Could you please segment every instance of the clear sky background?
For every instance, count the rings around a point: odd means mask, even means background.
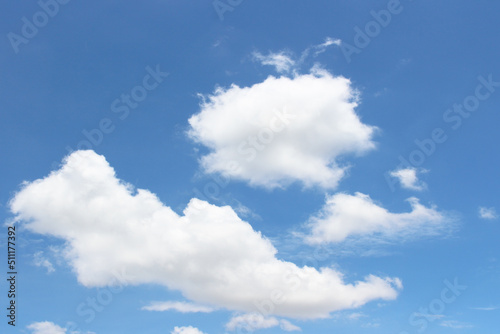
[[[500,82],[499,3],[495,1],[410,0],[392,1],[260,1],[59,1],[3,2],[0,23],[0,152],[0,217],[6,225],[16,219],[17,309],[16,327],[7,325],[7,280],[1,279],[2,332],[46,334],[51,333],[229,333],[301,331],[305,333],[497,333],[500,326],[499,166]],[[273,312],[263,312],[254,304],[280,284],[281,266],[297,266],[306,277]],[[253,160],[234,153],[245,139],[263,133],[276,111],[296,115],[289,128],[275,132]],[[198,216],[182,217],[193,197],[211,203]],[[7,225],[1,230],[2,277],[7,277]],[[340,292],[336,289],[367,280],[367,291]],[[121,267],[128,271],[118,289],[110,271]],[[64,157],[81,148],[95,151],[73,156],[62,171]],[[226,168],[235,159],[244,170],[233,173]],[[45,178],[39,189],[21,184]],[[238,267],[251,257],[249,276]],[[149,200],[136,189],[146,189],[158,197]],[[166,226],[177,226],[181,237],[172,236]],[[163,303],[165,311],[151,310],[154,301]],[[379,283],[369,282],[369,274],[380,279]]]

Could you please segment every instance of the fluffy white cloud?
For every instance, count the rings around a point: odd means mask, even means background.
[[[344,241],[351,236],[377,238],[385,240],[404,240],[412,237],[437,235],[450,227],[452,222],[451,218],[432,207],[426,207],[420,204],[418,199],[413,197],[408,199],[412,210],[406,213],[393,213],[375,203],[368,195],[357,192],[353,195],[340,193],[327,197],[326,202],[318,214],[310,218],[308,225],[311,230],[310,234],[306,236],[306,241],[311,244],[332,243]]]
[[[36,322],[31,324],[26,327],[33,332],[31,333],[33,334],[66,334],[67,330],[51,322],[47,321],[43,322]]]
[[[282,52],[275,53],[271,52],[267,55],[263,55],[258,52],[253,52],[253,59],[260,62],[263,65],[267,65],[274,66],[278,73],[284,73],[289,72],[295,67],[296,63],[292,58],[289,52],[281,51]]]
[[[488,208],[484,207],[480,207],[479,210],[479,217],[483,219],[494,219],[498,218],[498,216],[494,207]]]
[[[270,328],[280,326],[281,329],[285,331],[300,331],[301,329],[297,326],[284,319],[279,320],[275,317],[265,316],[260,313],[246,313],[248,314],[239,315],[232,317],[229,322],[225,326],[228,331],[236,331],[241,332],[242,329],[248,332],[252,332],[256,330]]]
[[[375,147],[372,136],[376,128],[363,124],[355,111],[357,104],[357,92],[352,88],[349,80],[343,77],[336,77],[325,71],[316,71],[316,75],[298,75],[292,78],[283,77],[277,78],[270,76],[264,82],[248,87],[241,87],[234,85],[227,89],[218,88],[214,94],[206,97],[200,112],[189,119],[190,128],[188,134],[193,140],[210,148],[210,152],[199,160],[207,173],[219,173],[229,177],[246,181],[253,185],[263,186],[268,188],[283,187],[294,181],[300,181],[306,186],[317,185],[324,188],[335,188],[345,173],[347,166],[338,164],[339,157],[344,155],[361,154]]]
[[[9,206],[19,222],[23,222],[27,229],[35,233],[57,237],[66,241],[65,258],[73,268],[80,283],[88,287],[99,287],[116,284],[116,273],[122,273],[121,284],[160,284],[172,289],[181,291],[186,298],[200,304],[247,312],[261,311],[269,315],[302,318],[326,317],[333,311],[357,307],[376,299],[396,299],[400,285],[399,280],[368,275],[364,281],[345,283],[341,272],[332,268],[299,267],[292,263],[276,259],[276,251],[271,242],[238,217],[230,207],[218,207],[197,199],[192,199],[181,216],[161,203],[157,197],[147,190],[136,189],[116,178],[115,173],[104,158],[91,151],[77,151],[66,158],[63,166],[46,177],[24,185],[11,201]]]
[[[204,334],[203,332],[196,328],[191,326],[186,326],[188,327],[175,327],[171,334]]]
[[[428,171],[423,169],[418,170],[415,168],[406,168],[404,169],[400,169],[390,172],[390,176],[397,178],[403,188],[413,190],[420,191],[424,190],[428,187],[425,182],[419,180],[417,174],[420,173],[424,173]]]
[[[174,310],[183,313],[195,313],[199,312],[204,313],[209,313],[214,311],[214,308],[201,305],[198,305],[193,303],[172,301],[167,301],[165,302],[153,302],[149,305],[142,308],[142,310],[153,311],[165,311]]]
[[[83,333],[78,331],[74,331],[68,332],[68,329],[64,328],[63,328],[52,322],[46,321],[42,322],[35,322],[27,326],[27,330],[28,328],[30,330],[32,334],[96,334],[93,332],[89,332]]]

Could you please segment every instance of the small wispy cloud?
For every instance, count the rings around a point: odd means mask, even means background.
[[[416,317],[424,317],[428,319],[434,320],[441,319],[445,317],[445,315],[441,314],[436,314],[418,313],[414,313],[413,315]]]
[[[325,42],[318,45],[313,46],[312,48],[316,50],[315,51],[314,55],[316,56],[321,53],[325,52],[327,48],[333,45],[338,46],[340,46],[342,41],[340,39],[336,39],[329,37],[328,36],[325,40]]]
[[[175,311],[183,313],[209,313],[215,311],[215,309],[211,307],[196,304],[192,303],[175,301],[166,301],[164,302],[153,302],[149,305],[141,308],[142,310],[153,311]]]
[[[45,257],[43,251],[39,251],[34,254],[33,259],[34,257],[33,262],[35,266],[40,267],[44,267],[47,271],[49,274],[55,271],[55,270],[53,265],[49,259]]]
[[[264,65],[274,66],[276,71],[281,74],[290,73],[297,73],[297,69],[304,64],[305,60],[312,55],[315,57],[324,52],[331,46],[340,46],[342,42],[340,39],[335,39],[330,37],[326,37],[324,42],[319,44],[313,45],[307,48],[301,52],[300,57],[295,56],[290,50],[282,50],[278,52],[270,52],[266,55],[259,52],[253,52],[252,57],[253,60],[259,62]]]
[[[267,65],[274,66],[276,71],[279,73],[287,73],[291,71],[295,67],[296,63],[292,58],[291,53],[287,51],[281,51],[277,53],[270,52],[268,55],[264,55],[258,52],[254,52],[252,55],[254,60],[259,62],[263,65]]]
[[[440,326],[445,327],[456,329],[460,329],[471,328],[475,327],[473,325],[469,323],[461,322],[454,320],[445,320],[440,323]]]
[[[429,171],[424,169],[410,168],[401,169],[395,170],[390,172],[390,175],[398,179],[400,183],[402,188],[411,190],[420,191],[427,189],[427,185],[425,182],[418,180],[418,174],[426,173]]]
[[[487,219],[491,220],[499,218],[495,208],[493,207],[489,208],[485,207],[479,207],[479,217],[483,219]]]
[[[274,317],[265,316],[259,313],[246,313],[248,314],[237,315],[231,318],[229,322],[225,326],[228,331],[238,331],[238,333],[244,330],[252,332],[259,329],[264,329],[271,328],[279,326],[282,330],[287,331],[301,331],[301,328],[284,319],[278,319]]]
[[[375,328],[380,327],[380,323],[373,322],[369,322],[369,323],[362,324],[361,327],[366,328]]]
[[[493,311],[499,309],[499,307],[495,306],[492,306],[488,307],[476,307],[470,308],[474,310],[485,311]]]
[[[354,312],[356,313],[351,313],[346,316],[347,319],[352,320],[356,320],[362,317],[366,317],[366,315],[362,313],[358,312]]]

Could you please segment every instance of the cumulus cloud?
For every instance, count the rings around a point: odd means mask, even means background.
[[[265,316],[260,313],[246,313],[248,314],[239,315],[232,317],[226,325],[226,330],[231,331],[236,331],[241,332],[242,329],[248,332],[252,332],[256,330],[270,328],[280,326],[281,329],[287,331],[300,331],[301,329],[288,321],[284,319],[279,320],[275,317]]]
[[[159,284],[182,293],[187,299],[200,304],[246,312],[263,310],[269,315],[299,318],[313,318],[328,317],[331,312],[343,309],[355,308],[375,299],[391,300],[396,298],[401,284],[399,279],[368,275],[363,281],[345,282],[342,273],[333,268],[300,267],[290,262],[280,260],[276,256],[277,251],[268,239],[252,229],[251,225],[241,220],[230,206],[218,207],[197,199],[192,199],[181,216],[162,203],[153,193],[143,189],[138,189],[116,178],[114,170],[103,157],[91,151],[77,151],[66,158],[61,168],[42,179],[26,183],[10,202],[10,207],[18,222],[34,233],[60,238],[65,241],[64,256],[75,272],[80,283],[87,287],[100,287],[116,284],[116,273],[123,273],[122,284]],[[279,302],[269,299],[279,293]]]
[[[177,311],[183,313],[209,313],[214,311],[214,308],[187,302],[169,301],[164,302],[153,302],[149,305],[142,308],[142,310],[153,311],[168,311],[172,310]]]
[[[326,197],[326,202],[318,214],[310,218],[308,225],[310,229],[310,234],[306,236],[306,242],[313,244],[332,243],[341,242],[353,236],[375,238],[383,240],[404,240],[418,236],[432,236],[437,235],[451,227],[452,220],[449,216],[439,211],[434,207],[427,207],[419,203],[417,198],[412,197],[407,200],[411,204],[412,211],[404,213],[393,213],[377,204],[367,195],[358,192],[353,195],[341,193]]]
[[[364,153],[375,148],[372,137],[376,128],[362,123],[355,111],[357,104],[357,93],[348,79],[339,76],[335,77],[325,70],[315,74],[299,75],[292,78],[283,77],[277,78],[270,76],[264,81],[249,87],[241,87],[234,85],[227,89],[220,88],[204,99],[200,112],[189,119],[190,128],[187,133],[193,140],[209,148],[210,152],[201,158],[200,162],[204,170],[209,173],[219,173],[225,176],[246,181],[252,185],[270,188],[284,187],[295,181],[300,181],[306,186],[318,186],[329,189],[335,188],[345,173],[348,166],[338,163],[341,156]]]
[[[483,219],[488,219],[490,220],[498,218],[498,215],[494,207],[489,208],[485,207],[480,207],[479,210],[479,217]]]
[[[89,332],[83,333],[78,331],[74,331],[68,332],[67,328],[63,328],[52,322],[46,321],[42,322],[36,322],[32,323],[26,327],[26,328],[30,330],[32,334],[96,334],[92,332]]]
[[[204,334],[203,332],[196,328],[191,326],[186,326],[188,327],[175,327],[171,334]]]
[[[34,259],[33,263],[38,267],[44,267],[47,271],[47,273],[51,273],[55,271],[55,270],[52,263],[51,263],[49,259],[44,256],[44,252],[43,251],[39,251],[34,254]]]
[[[44,322],[36,322],[31,324],[26,327],[33,332],[31,333],[33,334],[66,334],[66,329],[59,326],[51,322],[46,321]]]
[[[406,168],[404,169],[400,169],[389,172],[391,176],[397,178],[402,188],[413,190],[420,191],[427,189],[427,184],[424,182],[419,180],[417,174],[421,173],[425,173],[429,171],[424,169],[410,168]]]
[[[279,73],[286,73],[291,71],[295,67],[296,63],[292,58],[291,54],[285,50],[277,53],[270,52],[268,55],[263,55],[257,51],[252,54],[254,60],[259,62],[263,65],[267,65],[274,66],[276,71]]]

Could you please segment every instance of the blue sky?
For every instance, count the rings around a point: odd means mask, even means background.
[[[111,1],[91,3],[45,0],[4,4],[0,24],[4,37],[0,43],[0,149],[4,163],[0,164],[1,252],[7,258],[7,225],[16,222],[16,327],[7,324],[8,286],[2,278],[2,332],[43,334],[74,333],[281,333],[287,331],[309,333],[496,333],[500,326],[499,245],[500,179],[498,165],[500,86],[498,3],[491,1],[228,1]],[[291,269],[298,281],[284,279]],[[284,299],[272,297],[279,290]],[[9,271],[4,261],[3,278]]]

